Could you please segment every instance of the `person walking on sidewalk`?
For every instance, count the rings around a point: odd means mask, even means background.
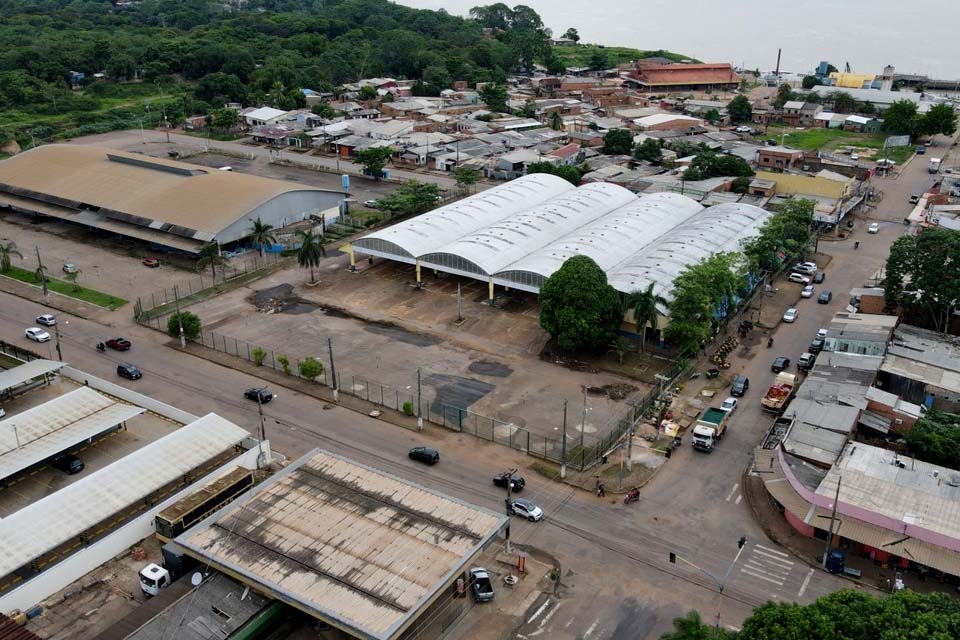
[[[602,481],[598,483],[597,493],[598,492],[598,497],[605,497],[605,488],[603,483]]]

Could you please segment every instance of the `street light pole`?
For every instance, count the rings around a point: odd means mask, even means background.
[[[185,349],[186,345],[184,328],[183,326],[182,317],[179,306],[178,290],[178,286],[174,285],[175,305],[178,323],[180,343],[182,349]]]
[[[568,402],[565,398],[563,405],[562,437],[561,448],[561,455],[560,478],[565,480],[566,474],[566,450],[567,428],[567,408]]]
[[[669,552],[669,561],[675,565],[678,560],[696,569],[717,583],[719,594],[718,608],[715,620],[715,628],[719,629],[721,622],[721,613],[724,589],[730,577],[735,566],[745,547],[747,540],[744,535],[738,541],[738,551],[728,567],[722,579],[718,579],[712,574],[695,564],[679,556],[673,552]]]

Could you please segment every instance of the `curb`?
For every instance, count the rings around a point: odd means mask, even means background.
[[[48,299],[44,300],[41,287],[20,281],[14,278],[0,275],[0,282],[14,283],[13,287],[0,287],[2,291],[16,297],[36,303],[53,309],[89,320],[95,320],[88,314],[89,311],[115,313],[121,309],[113,310],[103,307],[50,290]],[[28,288],[24,291],[16,291],[18,285]],[[74,304],[79,307],[75,309],[68,308]],[[132,304],[129,300],[125,306]],[[62,297],[62,301],[57,299]]]

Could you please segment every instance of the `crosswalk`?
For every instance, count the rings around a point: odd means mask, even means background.
[[[793,574],[797,565],[787,553],[759,544],[754,544],[742,562],[739,572],[750,579],[763,583],[771,592],[772,597],[777,598],[779,592],[789,589],[800,580],[794,580]],[[805,585],[801,585],[801,590],[805,589]]]

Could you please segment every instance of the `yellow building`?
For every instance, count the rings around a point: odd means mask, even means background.
[[[829,77],[835,81],[835,86],[842,88],[863,88],[873,82],[876,78],[876,74],[862,74],[842,72],[831,72]]]

